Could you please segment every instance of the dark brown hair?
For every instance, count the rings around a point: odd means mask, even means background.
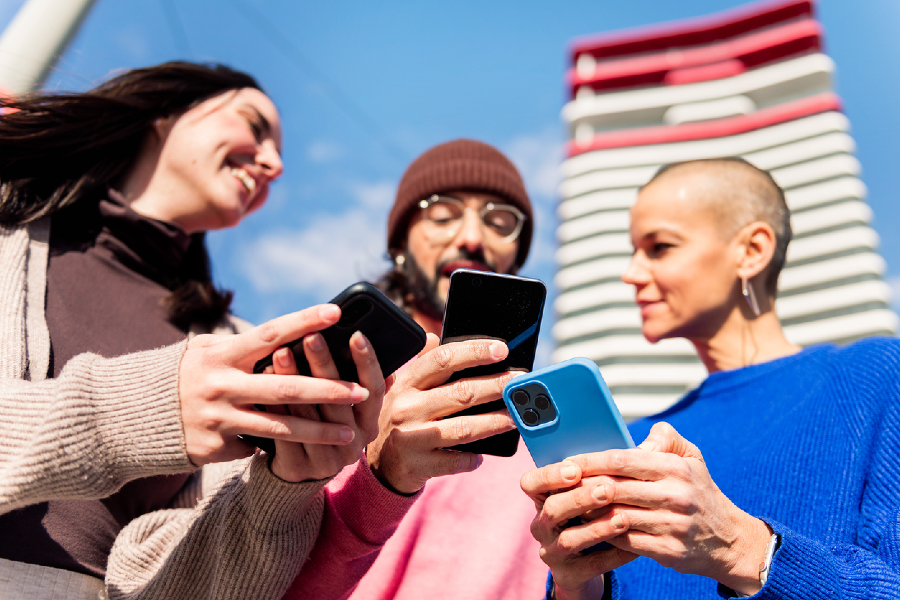
[[[0,224],[17,225],[30,222],[78,202],[98,202],[109,187],[117,187],[132,167],[154,120],[185,111],[207,99],[230,90],[261,87],[251,76],[222,65],[204,65],[185,62],[171,62],[155,66],[127,71],[84,93],[31,94],[18,98],[0,100],[0,214]],[[231,292],[220,291],[213,286],[203,232],[194,235],[167,302],[171,321],[185,330],[190,323],[213,324],[225,316],[231,301]]]

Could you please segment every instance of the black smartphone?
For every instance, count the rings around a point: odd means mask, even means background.
[[[334,361],[341,380],[355,382],[359,380],[349,347],[349,340],[356,331],[361,331],[369,340],[378,359],[383,374],[386,378],[420,352],[426,342],[426,332],[409,316],[369,283],[359,282],[347,288],[329,302],[341,307],[341,318],[337,323],[321,332]],[[300,375],[311,376],[310,367],[303,350],[302,338],[285,345],[292,351]],[[245,435],[240,438],[272,454],[275,448],[274,440]],[[273,363],[271,355],[255,363],[254,372],[261,373]]]
[[[478,339],[496,339],[505,342],[510,350],[507,358],[498,363],[470,368],[455,373],[448,381],[497,373],[512,370],[530,371],[533,366],[546,294],[546,286],[540,280],[460,268],[452,273],[442,329],[441,344]],[[473,442],[452,447],[455,450],[508,457],[516,453],[520,432],[515,430]],[[484,413],[506,407],[501,399],[486,404],[470,408],[450,416]]]

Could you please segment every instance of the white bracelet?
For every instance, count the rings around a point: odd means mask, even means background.
[[[774,554],[779,542],[779,537],[777,533],[773,533],[767,546],[765,558],[763,562],[761,563],[759,573],[759,580],[761,585],[764,586],[768,578],[769,573]]]

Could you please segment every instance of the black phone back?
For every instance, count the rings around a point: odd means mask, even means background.
[[[329,302],[340,306],[342,313],[339,322],[321,332],[337,368],[341,380],[359,382],[357,371],[350,352],[349,340],[356,331],[361,331],[369,340],[379,361],[382,373],[386,378],[420,352],[426,342],[426,332],[409,316],[369,283],[359,282],[345,289]],[[292,351],[300,375],[311,376],[311,370],[303,350],[302,338],[285,345]],[[274,441],[253,436],[240,436],[245,440],[271,453],[274,449]],[[261,373],[273,363],[271,355],[255,363],[254,372]]]
[[[498,363],[470,368],[453,374],[449,381],[498,373],[510,370],[530,371],[533,367],[547,287],[539,280],[464,269],[459,269],[451,275],[449,293],[442,326],[442,344],[475,339],[497,339],[505,342],[510,350],[507,358]],[[517,451],[519,432],[514,430],[474,442],[453,447],[455,450],[501,456],[511,456]],[[461,411],[458,415],[479,414],[505,408],[502,399]]]

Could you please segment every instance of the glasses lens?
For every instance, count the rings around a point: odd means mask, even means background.
[[[454,223],[460,221],[463,215],[463,207],[452,200],[439,199],[429,203],[424,210],[424,218],[438,225],[449,225]]]
[[[520,219],[518,215],[508,208],[501,207],[497,207],[488,211],[484,214],[483,221],[487,228],[501,237],[506,237],[515,232],[519,224]]]

